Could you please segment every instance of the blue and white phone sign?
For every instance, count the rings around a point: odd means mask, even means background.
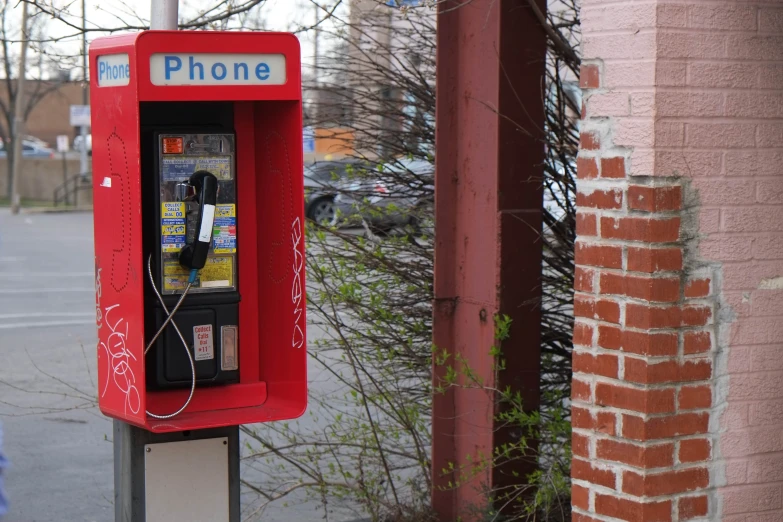
[[[179,86],[190,85],[194,86],[215,85],[281,85],[286,83],[286,60],[284,54],[174,53],[157,53],[150,56],[150,80],[153,85],[164,86]]]
[[[99,56],[97,59],[98,87],[127,86],[130,82],[130,73],[129,56],[126,52],[121,54],[115,54]]]

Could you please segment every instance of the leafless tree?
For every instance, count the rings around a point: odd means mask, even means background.
[[[14,130],[14,121],[17,108],[18,92],[18,78],[20,74],[27,74],[29,80],[26,85],[21,108],[23,121],[27,119],[38,103],[61,86],[62,78],[44,78],[53,63],[51,57],[47,56],[48,44],[46,35],[47,29],[46,19],[39,14],[30,16],[28,32],[30,42],[32,60],[27,61],[26,71],[20,71],[19,47],[22,35],[19,10],[13,8],[18,3],[1,0],[0,5],[0,49],[2,64],[2,79],[0,79],[0,113],[2,120],[0,127],[0,138],[7,155],[7,198],[12,199],[11,175],[16,159],[13,152],[15,143],[18,138]]]

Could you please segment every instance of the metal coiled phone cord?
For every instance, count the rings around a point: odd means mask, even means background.
[[[196,376],[194,360],[187,343],[177,325],[173,320],[174,315],[178,310],[195,281],[197,274],[197,270],[191,270],[189,281],[186,287],[175,306],[170,313],[155,283],[151,265],[152,255],[148,256],[147,268],[148,276],[153,289],[164,311],[167,315],[166,319],[147,346],[144,351],[145,356],[166,327],[169,323],[173,326],[181,341],[189,360],[192,376],[190,393],[187,400],[181,408],[175,412],[167,415],[159,415],[146,411],[147,415],[157,419],[163,420],[172,418],[178,415],[184,411],[190,403],[194,394],[196,382]]]

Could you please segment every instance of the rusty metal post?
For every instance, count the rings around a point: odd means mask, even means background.
[[[437,46],[436,219],[434,337],[436,347],[462,357],[486,385],[501,389],[508,385],[521,392],[530,411],[539,408],[541,258],[543,147],[542,135],[544,126],[543,91],[546,37],[528,0],[452,0],[439,4]],[[482,508],[487,487],[501,487],[513,479],[509,469],[489,468],[467,479],[477,458],[489,459],[494,448],[515,436],[496,423],[497,397],[483,390],[452,387],[444,394],[435,393],[433,411],[433,506],[442,521],[471,520],[471,511]],[[500,345],[507,369],[496,374],[490,350],[494,343],[494,314],[506,314],[513,319],[510,337]],[[523,477],[534,468],[519,463],[514,470]],[[435,386],[444,375],[445,367],[434,366]],[[546,14],[546,0],[533,0],[540,12]]]

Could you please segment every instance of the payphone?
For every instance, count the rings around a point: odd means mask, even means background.
[[[224,32],[148,31],[96,39],[90,47],[92,114],[99,406],[105,414],[151,431],[166,432],[288,419],[302,415],[307,403],[304,276],[301,65],[298,39],[291,34]]]
[[[146,312],[145,322],[149,333],[157,333],[189,285],[188,294],[175,314],[176,328],[164,328],[151,347],[152,353],[147,358],[148,388],[190,386],[194,367],[197,385],[238,382],[238,356],[237,347],[239,295],[238,291],[235,135],[229,132],[177,132],[156,130],[144,136],[152,141],[152,157],[147,163],[154,163],[152,183],[159,190],[144,192],[149,201],[146,207],[156,209],[154,218],[159,224],[160,235],[151,235],[146,242],[152,274],[150,285],[162,295]]]

